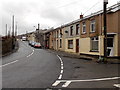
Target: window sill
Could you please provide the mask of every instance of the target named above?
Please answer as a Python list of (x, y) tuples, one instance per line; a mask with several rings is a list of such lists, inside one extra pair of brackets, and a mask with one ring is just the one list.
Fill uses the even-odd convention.
[(81, 35), (84, 35), (88, 33), (86, 33), (81, 33)]
[(97, 50), (90, 50), (90, 52), (100, 52)]
[(70, 49), (74, 49), (72, 48), (67, 48)]
[(97, 31), (90, 31), (90, 33), (95, 33)]

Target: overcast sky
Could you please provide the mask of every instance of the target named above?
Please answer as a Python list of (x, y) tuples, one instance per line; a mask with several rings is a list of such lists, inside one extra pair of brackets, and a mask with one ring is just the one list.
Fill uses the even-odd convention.
[[(2, 12), (2, 25), (0, 25), (0, 28), (2, 28), (2, 34), (0, 31), (0, 34), (4, 35), (5, 33), (5, 24), (8, 24), (8, 30), (10, 30), (12, 19), (12, 15), (15, 15), (15, 22), (17, 22), (18, 26), (18, 34), (23, 34), (23, 33), (35, 31), (35, 27), (32, 26), (36, 26), (37, 28), (37, 24), (40, 23), (40, 28), (44, 29), (47, 28), (56, 27), (66, 23), (70, 22), (74, 20), (79, 19), (79, 16), (81, 13), (85, 15), (84, 16), (88, 15), (92, 13), (103, 9), (103, 0), (2, 0), (0, 4), (0, 12)], [(116, 4), (119, 0), (108, 0), (109, 4), (107, 5), (110, 6)]]

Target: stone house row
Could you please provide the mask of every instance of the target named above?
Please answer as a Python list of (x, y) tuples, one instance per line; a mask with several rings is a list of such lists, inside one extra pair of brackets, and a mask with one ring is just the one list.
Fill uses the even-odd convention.
[[(50, 49), (58, 50), (67, 52), (86, 55), (103, 56), (104, 54), (104, 36), (103, 23), (104, 25), (103, 18), (103, 10), (99, 11), (90, 15), (84, 17), (83, 15), (80, 15), (80, 19), (73, 21), (69, 23), (56, 28), (51, 30), (46, 31), (44, 35), (46, 37), (44, 41), (45, 41), (45, 45)], [(115, 57), (120, 57), (120, 3), (118, 3), (112, 6), (107, 9), (107, 44), (108, 56)]]

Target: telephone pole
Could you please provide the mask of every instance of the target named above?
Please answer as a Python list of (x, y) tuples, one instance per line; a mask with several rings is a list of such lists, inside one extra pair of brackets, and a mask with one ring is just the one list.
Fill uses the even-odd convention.
[(6, 25), (6, 38), (7, 36), (7, 23)]
[(103, 5), (103, 12), (104, 10), (103, 14), (104, 18), (103, 17), (104, 21), (104, 57), (103, 62), (106, 62), (107, 60), (107, 14), (106, 16), (107, 12), (107, 8), (108, 0), (104, 0)]
[(14, 36), (14, 16), (13, 14), (12, 21), (12, 36)]

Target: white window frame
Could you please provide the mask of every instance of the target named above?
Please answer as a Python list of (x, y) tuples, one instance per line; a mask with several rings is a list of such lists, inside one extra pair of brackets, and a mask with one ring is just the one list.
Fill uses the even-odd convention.
[[(90, 32), (95, 32), (96, 31), (95, 28), (96, 30), (95, 24), (95, 20), (91, 20), (90, 27)], [(93, 24), (93, 28), (92, 26)]]
[[(86, 32), (86, 23), (84, 21), (82, 24), (82, 34), (85, 34)], [(85, 31), (84, 29), (85, 27)]]
[[(91, 40), (91, 51), (99, 51), (99, 37), (92, 37)], [(97, 45), (98, 49), (96, 50), (93, 49), (93, 44), (92, 46), (93, 42), (92, 44), (93, 41), (98, 43), (98, 47)], [(92, 39), (93, 39), (93, 40), (92, 41)]]

